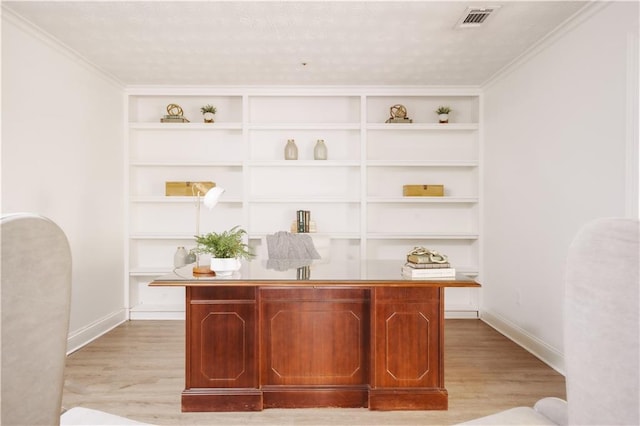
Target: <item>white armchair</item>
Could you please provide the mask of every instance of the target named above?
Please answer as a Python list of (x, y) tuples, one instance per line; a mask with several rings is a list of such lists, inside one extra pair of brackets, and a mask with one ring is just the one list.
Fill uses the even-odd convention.
[(1, 249), (1, 268), (2, 348), (1, 371), (2, 382), (1, 395), (1, 424), (9, 426), (16, 425), (44, 425), (48, 426), (61, 424), (88, 425), (140, 425), (145, 424), (122, 417), (82, 407), (75, 407), (61, 414), (71, 293), (71, 253), (65, 234), (55, 223), (43, 217), (31, 214), (4, 215), (0, 221)]
[(518, 407), (463, 423), (469, 425), (640, 425), (640, 419), (640, 353), (639, 349), (640, 323), (640, 277), (639, 273), (640, 253), (640, 226), (637, 220), (611, 218), (597, 220), (586, 225), (578, 234), (570, 247), (566, 267), (564, 326), (567, 402), (557, 398), (543, 398), (532, 407)]

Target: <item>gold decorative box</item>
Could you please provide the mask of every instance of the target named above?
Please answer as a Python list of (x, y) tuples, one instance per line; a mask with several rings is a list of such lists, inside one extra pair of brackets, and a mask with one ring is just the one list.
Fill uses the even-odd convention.
[[(179, 182), (170, 181), (165, 183), (165, 196), (193, 196), (197, 195), (197, 191), (192, 187), (196, 184), (199, 184), (207, 190), (208, 190), (216, 186), (215, 182), (210, 182), (206, 181), (200, 182), (193, 181)], [(202, 191), (200, 195), (204, 195)]]
[(403, 185), (403, 196), (444, 196), (444, 185)]

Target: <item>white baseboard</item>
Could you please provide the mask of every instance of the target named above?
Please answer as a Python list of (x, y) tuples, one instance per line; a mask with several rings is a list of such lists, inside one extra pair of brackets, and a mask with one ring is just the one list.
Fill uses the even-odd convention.
[(134, 306), (130, 309), (129, 316), (130, 320), (185, 320), (185, 311), (184, 304), (159, 304), (155, 305), (151, 304), (142, 304)]
[(185, 320), (185, 312), (169, 311), (141, 311), (130, 311), (130, 319), (133, 320)]
[(125, 309), (121, 309), (106, 316), (81, 329), (69, 333), (67, 341), (67, 355), (72, 353), (113, 329), (127, 320), (127, 313)]
[(561, 374), (565, 376), (565, 368), (564, 355), (554, 348), (505, 319), (498, 315), (488, 311), (480, 311), (480, 319), (538, 358), (542, 361)]
[(479, 315), (478, 311), (474, 310), (445, 310), (444, 315), (446, 319), (478, 319)]

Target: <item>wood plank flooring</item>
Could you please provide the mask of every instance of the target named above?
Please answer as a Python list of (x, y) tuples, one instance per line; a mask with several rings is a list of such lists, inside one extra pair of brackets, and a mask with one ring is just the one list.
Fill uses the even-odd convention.
[(261, 412), (234, 413), (181, 413), (180, 408), (180, 394), (184, 386), (184, 321), (133, 321), (125, 323), (68, 357), (65, 375), (63, 407), (85, 406), (157, 425), (350, 425), (444, 425), (453, 424), (516, 406), (532, 406), (539, 398), (550, 396), (565, 398), (565, 378), (526, 351), (479, 320), (445, 320), (445, 381), (449, 394), (449, 411), (400, 411), (384, 412), (361, 409), (268, 409)]

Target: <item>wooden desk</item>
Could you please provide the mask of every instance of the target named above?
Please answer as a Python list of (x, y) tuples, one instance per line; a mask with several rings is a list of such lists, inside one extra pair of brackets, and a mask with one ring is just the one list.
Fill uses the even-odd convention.
[(461, 276), (451, 279), (409, 280), (400, 275), (401, 262), (391, 261), (326, 263), (280, 271), (263, 262), (253, 261), (243, 265), (240, 272), (231, 277), (193, 277), (189, 266), (157, 279), (151, 286), (186, 286), (186, 384), (182, 396), (182, 411), (249, 411), (267, 408), (328, 407), (367, 407), (373, 410), (443, 410), (448, 408), (448, 395), (444, 385), (444, 287), (479, 287), (474, 280)]

